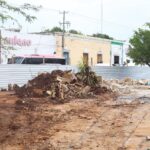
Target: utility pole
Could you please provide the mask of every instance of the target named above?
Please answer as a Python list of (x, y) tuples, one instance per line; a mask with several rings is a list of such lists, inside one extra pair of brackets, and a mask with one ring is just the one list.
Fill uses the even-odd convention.
[(68, 14), (68, 12), (64, 11), (59, 13), (62, 14), (63, 14), (63, 22), (60, 22), (60, 25), (63, 25), (63, 29), (62, 38), (62, 55), (63, 57), (63, 53), (65, 45), (65, 29), (66, 25), (69, 26), (70, 24), (70, 22), (68, 21), (66, 21), (66, 14)]

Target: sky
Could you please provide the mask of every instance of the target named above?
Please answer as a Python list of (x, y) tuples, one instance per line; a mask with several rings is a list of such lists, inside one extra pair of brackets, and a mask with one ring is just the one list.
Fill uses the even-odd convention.
[[(145, 23), (150, 21), (150, 0), (15, 0), (12, 2), (12, 0), (6, 0), (12, 4), (18, 5), (24, 3), (30, 3), (36, 5), (41, 5), (42, 9), (37, 13), (33, 13), (38, 19), (31, 24), (23, 21), (21, 17), (16, 18), (19, 19), (23, 26), (22, 32), (35, 32), (39, 31), (56, 26), (60, 26), (59, 22), (62, 22), (62, 15), (58, 12), (64, 10), (69, 12), (66, 15), (66, 21), (68, 21), (72, 24), (66, 30), (74, 29), (82, 32), (83, 34), (90, 35), (94, 33), (100, 33), (107, 34), (116, 39), (128, 41), (131, 36), (132, 38), (134, 31), (143, 26)], [(102, 5), (103, 7), (103, 22), (102, 20), (103, 28), (101, 32), (101, 12)], [(9, 24), (9, 27), (15, 26), (13, 24)], [(102, 4), (103, 1), (103, 5)]]

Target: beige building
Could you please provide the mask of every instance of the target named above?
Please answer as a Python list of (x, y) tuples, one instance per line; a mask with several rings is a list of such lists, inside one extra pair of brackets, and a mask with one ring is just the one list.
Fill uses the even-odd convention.
[(56, 53), (61, 56), (62, 56), (63, 54), (66, 59), (68, 64), (75, 65), (77, 65), (84, 60), (84, 62), (91, 66), (98, 64), (109, 65), (110, 65), (110, 57), (111, 45), (111, 41), (106, 39), (95, 38), (91, 37), (76, 35), (75, 35), (70, 34), (65, 36), (65, 45), (64, 52), (62, 52), (62, 46), (61, 48), (62, 42), (62, 37), (58, 35), (56, 35)]

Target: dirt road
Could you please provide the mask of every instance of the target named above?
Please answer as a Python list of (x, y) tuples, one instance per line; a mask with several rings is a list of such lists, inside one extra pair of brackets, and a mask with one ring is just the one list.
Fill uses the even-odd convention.
[(0, 92), (0, 150), (76, 150), (74, 149), (83, 150), (148, 150), (150, 147), (150, 140), (145, 138), (150, 135), (150, 104), (146, 103), (142, 104), (137, 102), (133, 102), (129, 104), (125, 103), (121, 104), (114, 99), (117, 97), (113, 94), (105, 94), (95, 99), (85, 99), (81, 100), (77, 99), (64, 104), (53, 104), (50, 100), (46, 99), (23, 99), (19, 100), (16, 96), (6, 92)]

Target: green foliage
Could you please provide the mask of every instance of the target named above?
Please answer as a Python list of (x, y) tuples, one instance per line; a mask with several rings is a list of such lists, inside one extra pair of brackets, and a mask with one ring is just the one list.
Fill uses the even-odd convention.
[[(9, 20), (16, 22), (20, 27), (20, 25), (18, 21), (14, 16), (14, 14), (19, 14), (24, 17), (26, 21), (31, 22), (36, 19), (36, 17), (32, 15), (31, 15), (27, 12), (30, 10), (37, 11), (41, 8), (40, 7), (36, 7), (27, 3), (24, 4), (20, 6), (11, 5), (5, 0), (0, 0), (0, 22), (3, 23), (4, 23)], [(13, 15), (10, 15), (10, 13), (13, 13)]]
[(72, 29), (68, 31), (70, 32), (69, 33), (75, 34), (84, 35), (82, 33), (73, 29)]
[[(52, 33), (59, 32), (63, 32), (63, 30), (59, 27), (55, 26), (57, 27), (53, 27), (52, 29), (47, 29), (42, 32), (44, 33)], [(69, 33), (82, 35), (82, 33), (77, 31), (73, 29), (72, 29), (68, 31), (70, 32)]]
[(41, 32), (45, 33), (49, 33), (62, 32), (62, 29), (61, 28), (56, 26), (56, 27), (51, 28), (53, 29), (47, 29)]
[(91, 71), (91, 69), (87, 64), (86, 65), (83, 61), (79, 63), (78, 67), (79, 71), (76, 76), (79, 78), (77, 79), (79, 79), (86, 85), (88, 85), (92, 87), (97, 87), (95, 86), (99, 85), (99, 81), (96, 75), (95, 76), (95, 72)]
[(146, 65), (150, 66), (150, 23), (147, 23), (146, 25), (147, 29), (142, 29), (140, 28), (136, 31), (135, 31), (133, 36), (130, 40), (131, 47), (130, 45), (129, 49), (128, 56), (131, 57), (136, 64)]
[(104, 34), (96, 33), (98, 34), (94, 34), (91, 36), (96, 37), (105, 39), (109, 39), (113, 40), (113, 38), (108, 35)]
[(52, 33), (58, 32), (62, 32), (62, 29), (59, 27), (54, 27), (49, 31)]

